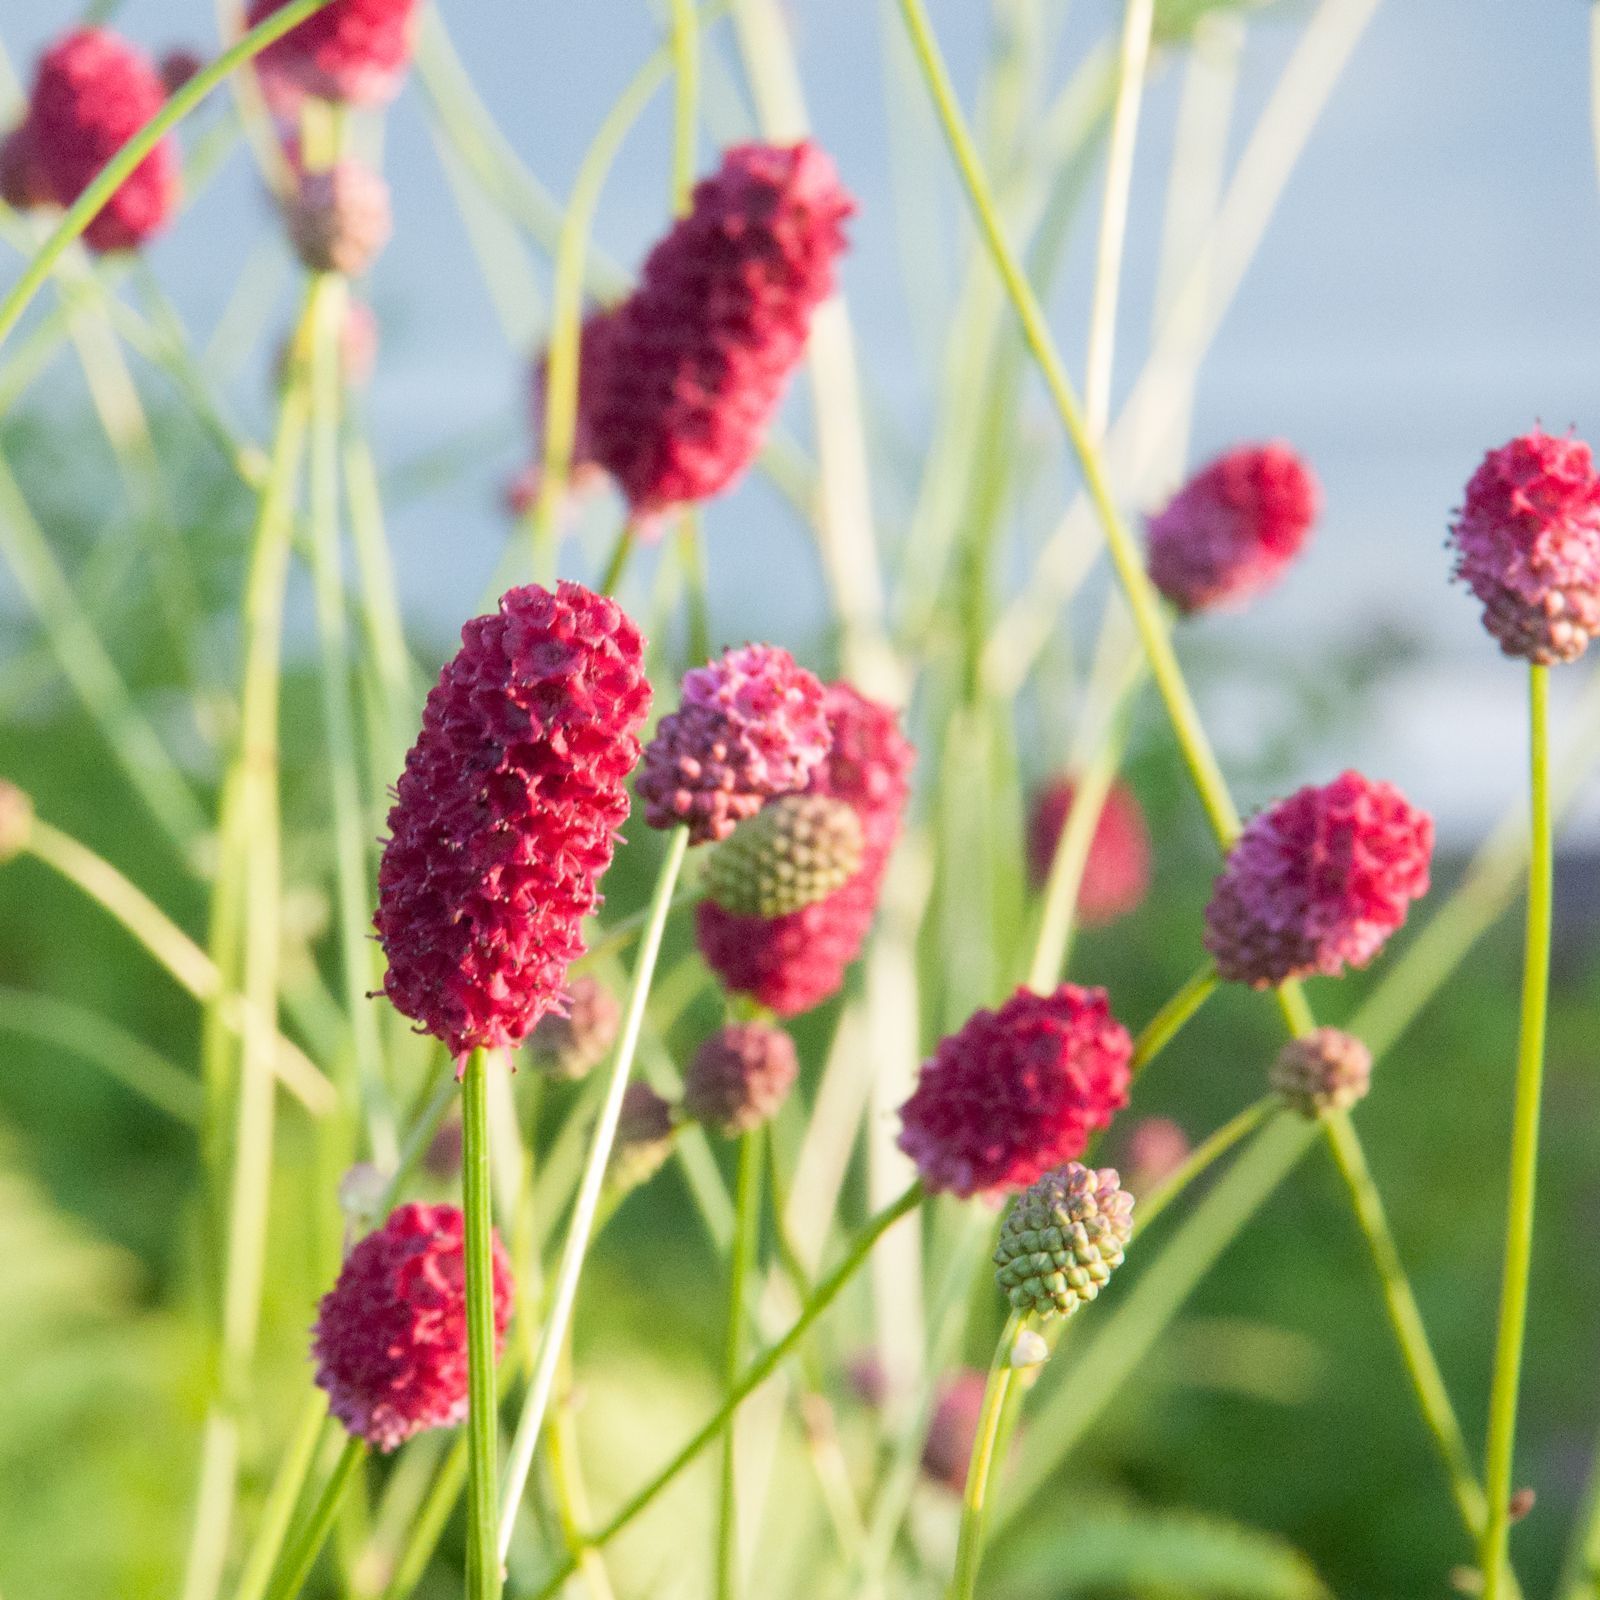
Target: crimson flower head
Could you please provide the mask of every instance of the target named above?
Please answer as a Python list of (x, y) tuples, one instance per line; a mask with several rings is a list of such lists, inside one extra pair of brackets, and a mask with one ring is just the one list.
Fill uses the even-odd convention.
[(460, 648), (427, 698), (421, 732), (400, 778), (380, 870), (376, 928), (389, 962), (384, 988), (396, 1006), (460, 1057), (474, 1048), (516, 1045), (561, 999), (567, 966), (583, 950), (579, 924), (598, 904), (597, 882), (612, 858), (616, 833), (628, 813), (626, 780), (638, 757), (637, 729), (649, 706), (640, 634), (616, 603), (565, 581), (554, 593), (535, 585), (508, 591), (496, 613), (467, 623)]
[[(302, 21), (258, 55), (257, 64), (271, 98), (285, 104), (299, 94), (355, 105), (381, 104), (393, 98), (410, 63), (417, 0), (332, 0), (331, 4)], [(253, 27), (286, 4), (288, 0), (252, 0), (246, 21)]]
[(1132, 1043), (1128, 1032), (1111, 1013), (1104, 990), (1064, 984), (1047, 996), (1021, 987), (999, 1010), (978, 1010), (957, 1033), (944, 1039), (922, 1069), (916, 1089), (901, 1109), (900, 1148), (915, 1162), (929, 1191), (995, 1197), (1025, 1188), (1044, 1172), (1082, 1155), (1091, 1134), (1104, 1127), (1127, 1101)]
[(1190, 478), (1163, 510), (1148, 519), (1148, 570), (1152, 581), (1179, 611), (1187, 614), (1244, 602), (1277, 582), (1304, 544), (1320, 508), (1320, 490), (1309, 465), (1286, 443), (1238, 446), (1212, 461)]
[(1574, 660), (1600, 629), (1600, 486), (1587, 444), (1575, 439), (1553, 437), (1537, 429), (1488, 453), (1468, 484), (1464, 503), (1450, 532), (1457, 556), (1455, 571), (1483, 605), (1483, 622), (1507, 655), (1542, 664)]
[[(106, 28), (83, 28), (65, 35), (39, 61), (26, 119), (12, 160), (24, 163), (28, 190), (65, 208), (75, 202), (127, 140), (159, 112), (167, 96), (157, 70), (142, 52)], [(84, 241), (93, 252), (106, 253), (137, 249), (167, 224), (179, 200), (180, 180), (177, 150), (171, 139), (163, 137), (109, 199), (85, 230)]]
[[(1148, 889), (1151, 869), (1149, 837), (1139, 803), (1128, 786), (1117, 782), (1108, 792), (1093, 834), (1080, 885), (1077, 908), (1079, 921), (1086, 926), (1106, 924), (1134, 911), (1143, 900)], [(1072, 779), (1058, 776), (1036, 795), (1028, 832), (1029, 875), (1036, 889), (1045, 886), (1076, 792)]]
[[(464, 1218), (455, 1206), (409, 1204), (392, 1211), (385, 1224), (359, 1241), (344, 1263), (334, 1288), (321, 1301), (311, 1350), (317, 1363), (316, 1383), (328, 1393), (330, 1411), (354, 1434), (387, 1453), (421, 1430), (456, 1424), (468, 1409), (468, 1361), (464, 1269)], [(494, 1322), (498, 1355), (512, 1311), (513, 1281), (509, 1264), (497, 1236), (493, 1241)]]
[(895, 712), (842, 682), (827, 687), (824, 705), (832, 740), (826, 759), (812, 772), (807, 791), (841, 800), (853, 807), (861, 823), (862, 847), (858, 870), (830, 895), (775, 919), (736, 914), (707, 898), (697, 906), (697, 937), (701, 953), (729, 991), (747, 994), (778, 1016), (791, 1017), (822, 1003), (837, 991), (871, 928), (885, 874), (907, 802), (914, 750), (902, 733)]
[(821, 683), (781, 648), (754, 644), (725, 652), (718, 660), (684, 675), (680, 709), (663, 718), (645, 753), (638, 789), (649, 825), (663, 829), (686, 823), (695, 844), (727, 838), (739, 821), (758, 812), (767, 799), (802, 789), (832, 743)]
[(1411, 805), (1397, 788), (1349, 770), (1327, 785), (1305, 787), (1252, 818), (1232, 847), (1206, 910), (1205, 943), (1223, 979), (1261, 988), (1312, 975), (1339, 975), (1347, 965), (1364, 966), (1404, 922), (1410, 902), (1427, 892), (1434, 831), (1431, 817)]
[(828, 156), (812, 143), (790, 146), (750, 144), (727, 150), (720, 171), (696, 186), (691, 212), (678, 220), (647, 258), (638, 288), (616, 311), (608, 381), (602, 382), (592, 414), (596, 458), (616, 479), (636, 518), (648, 522), (675, 506), (704, 500), (728, 488), (756, 455), (789, 376), (803, 354), (813, 312), (834, 287), (834, 263), (845, 247), (842, 225), (855, 209)]

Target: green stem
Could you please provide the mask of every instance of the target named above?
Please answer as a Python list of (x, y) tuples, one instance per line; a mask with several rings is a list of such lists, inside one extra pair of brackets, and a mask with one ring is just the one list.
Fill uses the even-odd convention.
[(1530, 854), (1521, 1025), (1517, 1062), (1503, 1276), (1495, 1361), (1491, 1390), (1485, 1473), (1488, 1515), (1480, 1548), (1486, 1600), (1500, 1600), (1508, 1551), (1516, 1417), (1531, 1267), (1541, 1094), (1548, 998), (1553, 890), (1553, 850), (1548, 778), (1548, 667), (1529, 666), (1530, 757)]
[(129, 138), (68, 210), (0, 305), (0, 343), (7, 337), (68, 246), (80, 237), (99, 212), (161, 139), (233, 71), (310, 16), (329, 5), (332, 0), (289, 0), (215, 59), (167, 101), (153, 119)]
[(463, 1153), (462, 1165), (469, 1376), (468, 1449), (467, 1600), (496, 1600), (501, 1592), (501, 1558), (495, 1547), (495, 1487), (498, 1465), (491, 1176), (487, 1082), (488, 1052), (478, 1048), (467, 1057), (462, 1080)]
[(966, 1480), (954, 1573), (950, 1590), (951, 1600), (974, 1600), (981, 1561), (991, 1479), (999, 1453), (1001, 1425), (1015, 1376), (1009, 1354), (1026, 1319), (1022, 1313), (1013, 1311), (1007, 1319), (992, 1359)]
[(599, 593), (608, 596), (614, 595), (619, 587), (637, 544), (637, 528), (631, 518), (619, 531), (601, 579)]
[(1219, 980), (1214, 966), (1208, 958), (1162, 1006), (1136, 1038), (1130, 1064), (1132, 1071), (1136, 1077), (1177, 1035), (1216, 989)]
[(342, 1504), (344, 1497), (367, 1453), (366, 1442), (352, 1435), (345, 1444), (316, 1504), (304, 1525), (295, 1532), (267, 1595), (267, 1600), (295, 1600), (309, 1576)]
[(699, 518), (693, 510), (686, 510), (682, 517), (678, 534), (680, 554), (684, 568), (688, 625), (688, 659), (691, 667), (700, 665), (709, 660), (711, 653), (711, 632), (708, 587), (703, 538)]
[[(869, 1220), (841, 1262), (819, 1284), (787, 1332), (760, 1357), (744, 1373), (717, 1413), (674, 1455), (672, 1459), (605, 1524), (585, 1540), (586, 1547), (603, 1547), (649, 1506), (724, 1431), (745, 1399), (765, 1382), (798, 1347), (809, 1330), (866, 1262), (878, 1240), (901, 1218), (921, 1204), (925, 1194), (919, 1181)], [(568, 1558), (536, 1593), (534, 1600), (552, 1600), (576, 1569), (576, 1559)]]
[(575, 1200), (536, 1359), (513, 1440), (501, 1496), (498, 1553), (502, 1562), (508, 1553), (518, 1511), (528, 1479), (561, 1351), (567, 1336), (584, 1261), (595, 1226), (606, 1171), (641, 1030), (673, 892), (687, 854), (689, 831), (676, 827), (671, 834), (652, 897), (650, 916), (643, 934), (611, 1074)]
[(686, 213), (691, 202), (696, 160), (695, 151), (699, 88), (699, 27), (693, 0), (671, 0), (671, 53), (675, 78), (672, 183), (674, 212), (679, 215)]
[(279, 1559), (297, 1503), (314, 1464), (327, 1419), (326, 1397), (316, 1389), (307, 1400), (301, 1419), (290, 1438), (261, 1511), (254, 1538), (235, 1591), (235, 1600), (262, 1600)]
[[(735, 1225), (730, 1270), (725, 1361), (726, 1394), (732, 1394), (738, 1383), (743, 1357), (746, 1286), (755, 1268), (760, 1226), (760, 1205), (765, 1134), (759, 1129), (741, 1136), (735, 1206)], [(733, 1600), (738, 1592), (738, 1522), (736, 1498), (736, 1430), (730, 1427), (724, 1439), (720, 1479), (716, 1581), (717, 1600)]]

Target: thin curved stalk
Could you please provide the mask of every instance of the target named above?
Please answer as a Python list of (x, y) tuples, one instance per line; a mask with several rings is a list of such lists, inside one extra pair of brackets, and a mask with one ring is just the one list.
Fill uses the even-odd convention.
[(1219, 980), (1213, 963), (1208, 958), (1162, 1006), (1136, 1038), (1130, 1064), (1131, 1070), (1136, 1077), (1171, 1042), (1216, 989)]
[[(764, 1135), (758, 1130), (741, 1135), (735, 1205), (735, 1229), (731, 1252), (725, 1357), (725, 1393), (731, 1394), (737, 1386), (743, 1358), (746, 1286), (755, 1268), (759, 1234)], [(733, 1600), (738, 1592), (738, 1522), (736, 1468), (736, 1429), (730, 1427), (724, 1439), (720, 1476), (716, 1579), (717, 1600)]]
[(950, 1591), (952, 1600), (975, 1600), (989, 1500), (990, 1479), (1000, 1455), (999, 1447), (1002, 1422), (1016, 1374), (1009, 1355), (1026, 1318), (1014, 1310), (1007, 1319), (992, 1358), (965, 1483), (955, 1568)]
[(326, 1540), (347, 1492), (367, 1454), (366, 1441), (352, 1435), (347, 1440), (323, 1489), (306, 1522), (291, 1535), (288, 1548), (273, 1582), (267, 1592), (267, 1600), (295, 1600), (302, 1589)]
[(498, 1464), (493, 1239), (488, 1099), (489, 1052), (478, 1048), (467, 1057), (462, 1078), (463, 1157), (462, 1164), (469, 1383), (468, 1443), (467, 1600), (497, 1600), (502, 1588), (501, 1557), (495, 1547), (495, 1487)]

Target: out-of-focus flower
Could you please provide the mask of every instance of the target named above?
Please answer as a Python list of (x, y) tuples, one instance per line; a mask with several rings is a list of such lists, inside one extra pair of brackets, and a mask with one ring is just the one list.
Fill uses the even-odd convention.
[[(256, 64), (271, 101), (276, 79), (279, 98), (301, 94), (354, 105), (380, 104), (394, 97), (410, 63), (418, 0), (335, 0), (297, 25), (259, 54)], [(246, 19), (252, 28), (285, 4), (288, 0), (252, 0)]]
[(621, 1006), (607, 986), (585, 973), (572, 980), (565, 992), (565, 1009), (547, 1011), (529, 1036), (530, 1054), (535, 1065), (549, 1077), (571, 1081), (581, 1079), (605, 1059), (616, 1039), (621, 1020)]
[(1271, 1087), (1289, 1107), (1312, 1119), (1327, 1111), (1348, 1109), (1365, 1096), (1370, 1086), (1372, 1057), (1364, 1042), (1338, 1029), (1324, 1026), (1286, 1043), (1275, 1059), (1269, 1075)]
[[(573, 433), (566, 485), (569, 497), (582, 497), (599, 488), (607, 475), (597, 456), (592, 410), (607, 376), (616, 312), (612, 308), (592, 311), (583, 322), (580, 335)], [(542, 483), (550, 352), (542, 351), (533, 365), (529, 394), (534, 463), (520, 472), (507, 491), (507, 504), (515, 515), (526, 515), (537, 502)]]
[(360, 161), (346, 158), (327, 170), (301, 173), (285, 211), (289, 236), (301, 261), (310, 271), (338, 273), (350, 278), (365, 274), (390, 238), (392, 224), (388, 186), (376, 172)]
[(1134, 1123), (1128, 1131), (1125, 1147), (1126, 1157), (1123, 1166), (1125, 1186), (1136, 1195), (1144, 1194), (1174, 1174), (1184, 1164), (1191, 1152), (1190, 1140), (1182, 1127), (1171, 1119), (1160, 1117), (1145, 1117)]
[(726, 1136), (748, 1133), (768, 1121), (777, 1113), (790, 1092), (799, 1070), (794, 1043), (786, 1031), (761, 1022), (728, 1024), (701, 1042), (684, 1077), (683, 1108), (686, 1115)]
[[(1134, 911), (1144, 899), (1150, 881), (1151, 853), (1148, 832), (1137, 800), (1128, 786), (1118, 782), (1110, 788), (1100, 812), (1081, 879), (1077, 906), (1078, 920), (1085, 926), (1104, 925)], [(1053, 780), (1036, 795), (1028, 833), (1029, 874), (1036, 889), (1045, 886), (1073, 801), (1075, 790), (1072, 780), (1063, 776)]]
[(1115, 1169), (1093, 1170), (1075, 1161), (1043, 1175), (1018, 1197), (1004, 1220), (994, 1257), (999, 1285), (1016, 1311), (1068, 1315), (1095, 1299), (1123, 1258), (1132, 1233), (1133, 1196), (1122, 1188)]
[(172, 48), (163, 54), (158, 63), (157, 71), (166, 94), (170, 97), (188, 84), (205, 66), (204, 58), (195, 50), (182, 46)]
[(644, 1184), (660, 1170), (671, 1152), (675, 1131), (675, 1121), (672, 1105), (643, 1082), (629, 1083), (625, 1092), (607, 1171), (609, 1182), (618, 1190), (625, 1192)]
[(11, 129), (0, 141), (0, 201), (15, 211), (27, 211), (53, 203), (54, 195), (46, 173), (36, 156), (31, 128), (25, 120)]

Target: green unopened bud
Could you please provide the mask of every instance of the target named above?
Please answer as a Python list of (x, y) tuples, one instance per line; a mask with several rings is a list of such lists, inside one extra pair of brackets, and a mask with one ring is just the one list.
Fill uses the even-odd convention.
[(711, 853), (705, 875), (706, 892), (727, 910), (739, 915), (772, 918), (785, 915), (826, 897), (846, 882), (860, 867), (863, 848), (862, 824), (853, 808), (843, 801), (821, 795), (797, 794), (778, 797), (745, 821)]
[(1133, 1197), (1122, 1189), (1115, 1169), (1092, 1170), (1075, 1161), (1042, 1176), (1018, 1197), (1004, 1221), (994, 1255), (998, 1284), (1016, 1310), (1068, 1315), (1095, 1297), (1121, 1262), (1131, 1234)]

